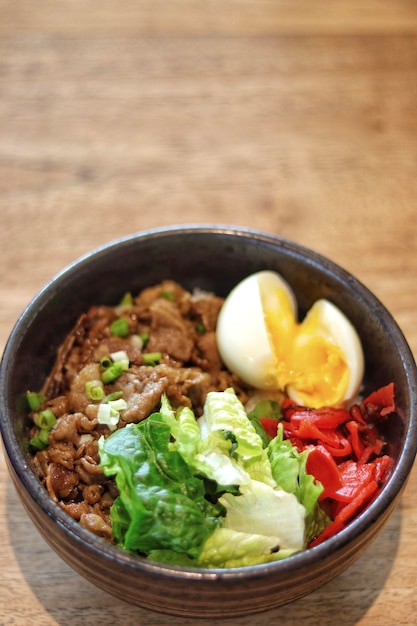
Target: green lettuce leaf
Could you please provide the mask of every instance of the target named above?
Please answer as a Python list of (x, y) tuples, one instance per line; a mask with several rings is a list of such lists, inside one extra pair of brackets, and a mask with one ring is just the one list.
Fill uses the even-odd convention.
[(262, 440), (249, 420), (243, 405), (233, 389), (229, 388), (222, 392), (210, 392), (207, 396), (202, 417), (198, 419), (202, 440), (202, 453), (207, 456), (214, 452), (223, 454), (248, 475), (246, 480), (241, 479), (240, 484), (245, 484), (250, 479), (258, 480), (275, 487), (275, 482), (272, 475), (267, 453)]
[(248, 412), (248, 418), (258, 434), (262, 438), (263, 446), (266, 448), (272, 438), (265, 430), (260, 422), (261, 418), (270, 418), (275, 419), (278, 423), (283, 417), (281, 406), (275, 400), (260, 400), (251, 411)]
[(256, 480), (252, 480), (249, 484), (242, 486), (239, 496), (228, 493), (221, 496), (220, 501), (227, 511), (222, 526), (217, 527), (206, 541), (198, 559), (199, 565), (207, 567), (238, 567), (280, 560), (305, 548), (305, 508), (299, 503), (294, 495)]
[(223, 526), (242, 532), (251, 533), (255, 530), (256, 533), (266, 536), (274, 536), (279, 539), (279, 548), (299, 550), (304, 547), (304, 520), (306, 512), (304, 507), (300, 504), (295, 496), (279, 488), (274, 488), (261, 482), (254, 480), (247, 485), (241, 486), (241, 495), (225, 494), (220, 497), (220, 501), (226, 509), (226, 515)]
[(191, 558), (184, 553), (178, 553), (173, 550), (155, 549), (156, 550), (151, 550), (147, 556), (147, 559), (160, 563), (171, 565), (187, 567), (194, 567), (199, 566), (194, 559)]
[(198, 556), (202, 545), (218, 523), (221, 509), (205, 499), (205, 480), (194, 475), (180, 454), (170, 449), (170, 430), (157, 413), (138, 424), (131, 424), (115, 432), (106, 439), (101, 438), (99, 442), (100, 462), (105, 474), (114, 477), (120, 494), (111, 508), (112, 529), (116, 542), (127, 550), (146, 554), (155, 549), (169, 549), (194, 559)]
[(211, 568), (233, 568), (249, 566), (257, 564), (262, 564), (283, 559), (295, 553), (293, 549), (279, 549), (279, 541), (277, 537), (272, 537), (251, 533), (240, 532), (229, 528), (218, 527), (207, 540), (199, 557), (198, 564), (200, 567)]
[(270, 463), (272, 475), (279, 486), (286, 491), (295, 495), (300, 503), (305, 507), (307, 514), (311, 513), (315, 507), (322, 492), (323, 488), (319, 482), (315, 482), (314, 477), (306, 472), (306, 464), (308, 455), (308, 451), (298, 452), (297, 448), (291, 444), (290, 440), (285, 440), (283, 436), (283, 425), (279, 424), (276, 438), (271, 440), (268, 446), (268, 456)]
[(201, 421), (199, 424), (190, 408), (180, 407), (175, 413), (171, 407), (167, 398), (163, 396), (160, 410), (162, 419), (169, 425), (173, 440), (170, 445), (170, 449), (178, 451), (188, 465), (195, 473), (213, 481), (220, 487), (216, 490), (220, 492), (249, 481), (251, 477), (238, 462), (228, 454), (233, 444), (222, 437), (207, 438), (203, 443), (200, 429)]
[(283, 437), (283, 425), (279, 424), (276, 437), (269, 442), (268, 453), (272, 474), (278, 485), (286, 491), (295, 495), (298, 501), (304, 506), (306, 511), (305, 530), (305, 541), (307, 545), (309, 540), (321, 532), (330, 522), (330, 518), (324, 513), (319, 505), (319, 498), (324, 489), (321, 483), (315, 480), (313, 476), (307, 473), (306, 466), (308, 455), (308, 449), (301, 452)]

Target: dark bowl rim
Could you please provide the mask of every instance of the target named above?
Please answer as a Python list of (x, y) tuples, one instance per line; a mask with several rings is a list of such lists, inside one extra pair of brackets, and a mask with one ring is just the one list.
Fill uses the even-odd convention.
[[(177, 578), (183, 580), (250, 580), (278, 572), (284, 575), (308, 566), (343, 548), (363, 534), (393, 503), (404, 487), (417, 453), (417, 368), (413, 355), (401, 330), (394, 318), (377, 297), (360, 281), (335, 262), (303, 245), (281, 236), (259, 230), (228, 224), (198, 224), (193, 223), (159, 227), (136, 232), (110, 241), (93, 249), (70, 263), (49, 280), (28, 303), (16, 322), (7, 340), (0, 364), (0, 430), (8, 462), (29, 496), (36, 501), (49, 518), (55, 518), (57, 525), (76, 542), (88, 546), (89, 551), (135, 570)], [(369, 304), (378, 309), (398, 345), (406, 374), (411, 400), (410, 422), (403, 449), (393, 472), (383, 490), (369, 506), (342, 531), (319, 545), (280, 561), (252, 566), (226, 569), (216, 568), (210, 569), (173, 566), (153, 562), (139, 556), (130, 554), (85, 530), (53, 501), (42, 487), (33, 472), (28, 471), (28, 465), (7, 416), (7, 407), (5, 403), (7, 383), (7, 364), (22, 326), (29, 320), (38, 306), (59, 288), (60, 281), (80, 269), (93, 258), (97, 259), (117, 248), (145, 239), (169, 237), (177, 235), (207, 235), (241, 237), (280, 247), (294, 255), (302, 257), (307, 264), (315, 264), (332, 273), (354, 290)]]

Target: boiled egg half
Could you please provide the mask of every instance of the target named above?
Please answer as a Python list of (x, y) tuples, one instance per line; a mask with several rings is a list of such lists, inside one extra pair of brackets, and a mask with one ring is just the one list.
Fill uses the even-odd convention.
[(356, 397), (362, 381), (364, 370), (364, 357), (360, 339), (353, 325), (337, 306), (325, 299), (317, 300), (300, 323), (297, 318), (297, 305), (294, 293), (282, 276), (272, 271), (261, 271), (247, 277), (234, 287), (225, 300), (219, 315), (217, 327), (217, 341), (220, 354), (228, 369), (236, 374), (246, 383), (260, 390), (281, 390), (299, 404), (315, 408), (326, 406), (341, 406)]

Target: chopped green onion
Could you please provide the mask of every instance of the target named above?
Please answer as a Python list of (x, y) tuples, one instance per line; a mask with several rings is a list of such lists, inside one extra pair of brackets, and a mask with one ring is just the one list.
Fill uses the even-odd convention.
[(103, 399), (104, 395), (104, 391), (100, 381), (88, 381), (85, 386), (86, 394), (89, 399), (95, 401), (99, 401)]
[(120, 315), (124, 312), (130, 310), (132, 307), (134, 302), (133, 299), (132, 295), (130, 292), (126, 292), (122, 298), (119, 303), (115, 308), (116, 313)]
[(129, 360), (128, 356), (126, 352), (122, 350), (109, 354), (113, 362), (129, 362)]
[(149, 365), (154, 365), (160, 361), (162, 357), (162, 356), (161, 352), (151, 352), (147, 353), (144, 353), (143, 356), (144, 364)]
[(139, 334), (133, 334), (131, 336), (130, 334), (129, 341), (131, 346), (140, 350), (143, 349), (143, 342)]
[(26, 398), (28, 402), (31, 411), (38, 411), (42, 403), (46, 400), (45, 396), (41, 393), (34, 392), (28, 391), (26, 394)]
[(104, 384), (108, 384), (119, 378), (122, 373), (124, 369), (121, 362), (114, 362), (111, 366), (106, 368), (101, 374), (101, 379)]
[(104, 384), (110, 383), (117, 379), (125, 370), (129, 369), (129, 359), (127, 353), (124, 351), (118, 351), (111, 354), (110, 357), (103, 357), (100, 362), (101, 366), (104, 368), (101, 374), (101, 379)]
[(149, 332), (143, 332), (140, 334), (140, 338), (141, 338), (143, 343), (143, 347), (147, 347), (146, 346), (149, 340)]
[[(33, 419), (35, 424), (39, 429), (38, 435), (33, 437), (29, 440), (29, 444), (34, 448), (38, 450), (44, 450), (49, 444), (49, 433), (55, 425), (57, 421), (56, 416), (50, 408), (47, 408), (33, 414)], [(28, 392), (27, 396), (29, 404), (40, 406), (40, 403), (46, 399), (40, 394), (32, 394)], [(29, 398), (29, 393), (30, 395), (30, 401)]]
[(126, 292), (121, 300), (119, 304), (119, 306), (132, 306), (133, 304), (133, 298), (131, 292)]
[(51, 430), (56, 423), (56, 418), (54, 414), (50, 408), (45, 409), (34, 415), (34, 422), (39, 428), (44, 429)]
[(126, 352), (124, 351), (118, 351), (116, 352), (115, 352), (110, 355), (115, 365), (116, 364), (117, 364), (121, 366), (122, 370), (128, 370), (129, 368), (129, 358)]
[(130, 332), (128, 320), (126, 317), (122, 317), (113, 321), (110, 326), (110, 331), (112, 335), (124, 338), (128, 336)]
[(206, 329), (206, 328), (203, 322), (201, 321), (200, 321), (197, 326), (197, 333), (200, 334), (200, 335), (205, 333)]
[(166, 291), (162, 292), (161, 292), (160, 296), (163, 298), (164, 298), (171, 301), (175, 301), (175, 296), (172, 292)]
[(108, 426), (110, 430), (115, 430), (120, 418), (120, 411), (127, 409), (127, 404), (125, 400), (121, 398), (118, 399), (111, 400), (107, 403), (103, 403), (99, 405), (97, 417), (99, 423)]
[(122, 398), (118, 399), (109, 401), (108, 403), (110, 406), (112, 410), (119, 412), (127, 409), (127, 405), (126, 401)]
[(45, 449), (47, 446), (42, 442), (40, 438), (36, 436), (37, 437), (34, 437), (30, 438), (29, 443), (32, 447), (40, 451)]
[(112, 359), (108, 356), (103, 356), (100, 360), (100, 365), (104, 370), (112, 365)]
[(107, 425), (110, 430), (115, 430), (116, 427), (119, 421), (120, 416), (119, 412), (115, 410), (108, 404), (100, 404), (99, 407), (97, 417), (99, 423), (103, 425)]
[(49, 444), (49, 430), (42, 428), (39, 433), (38, 436), (33, 437), (29, 440), (29, 444), (38, 450), (44, 450)]
[(108, 403), (118, 399), (122, 397), (123, 393), (123, 391), (114, 391), (106, 396), (103, 400), (104, 403)]
[(42, 441), (47, 445), (49, 444), (49, 436), (50, 430), (48, 429), (41, 428), (38, 437), (39, 435), (39, 439)]
[(29, 443), (31, 446), (39, 451), (44, 450), (47, 446), (40, 438), (39, 436), (34, 436), (36, 437), (32, 437), (29, 441)]

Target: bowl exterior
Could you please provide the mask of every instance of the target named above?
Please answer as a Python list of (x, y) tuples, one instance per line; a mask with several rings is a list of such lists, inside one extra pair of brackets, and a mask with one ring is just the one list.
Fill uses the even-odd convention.
[(225, 571), (219, 570), (208, 571), (186, 570), (182, 572), (177, 569), (162, 566), (125, 554), (114, 555), (114, 549), (74, 527), (72, 520), (59, 520), (45, 511), (21, 483), (14, 470), (13, 466), (9, 464), (11, 476), (25, 510), (47, 543), (72, 568), (96, 586), (120, 599), (149, 610), (185, 618), (233, 618), (267, 611), (289, 603), (309, 594), (334, 578), (360, 557), (383, 528), (400, 497), (401, 491), (396, 496), (378, 517), (368, 524), (366, 530), (352, 539), (333, 546), (331, 550), (321, 550), (322, 554), (315, 554), (316, 548), (310, 550), (309, 555), (303, 554), (281, 563), (279, 567), (262, 566)]
[[(185, 617), (230, 617), (266, 610), (290, 602), (320, 587), (356, 560), (382, 529), (400, 497), (416, 454), (417, 442), (417, 377), (415, 363), (401, 331), (381, 303), (361, 284), (338, 266), (297, 244), (264, 233), (224, 226), (190, 226), (143, 232), (110, 244), (80, 259), (52, 280), (29, 305), (18, 321), (7, 343), (0, 370), (0, 410), (2, 434), (8, 467), (18, 494), (27, 512), (48, 543), (69, 565), (96, 585), (125, 600), (149, 609)], [(176, 280), (189, 290), (197, 287), (224, 296), (242, 278), (261, 269), (278, 270), (295, 290), (302, 316), (319, 297), (329, 298), (342, 309), (359, 331), (366, 356), (365, 393), (392, 381), (396, 384), (399, 421), (386, 424), (389, 452), (396, 460), (395, 471), (376, 501), (343, 532), (320, 546), (277, 563), (232, 570), (193, 570), (163, 566), (123, 552), (88, 533), (51, 501), (32, 470), (27, 447), (27, 425), (24, 413), (19, 410), (19, 397), (27, 389), (39, 389), (54, 359), (57, 348), (72, 327), (79, 314), (95, 303), (116, 304), (127, 290), (135, 293), (164, 279)]]

